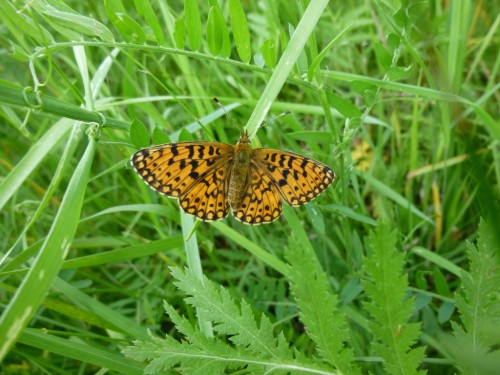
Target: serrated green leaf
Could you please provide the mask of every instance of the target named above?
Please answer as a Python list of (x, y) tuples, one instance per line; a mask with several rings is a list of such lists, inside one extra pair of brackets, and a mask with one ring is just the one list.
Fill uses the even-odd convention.
[(462, 273), (462, 285), (460, 289), (455, 295), (455, 301), (460, 317), (460, 324), (452, 322), (454, 339), (447, 343), (448, 348), (463, 370), (463, 374), (482, 373), (496, 373), (491, 369), (498, 369), (499, 362), (498, 357), (498, 350), (494, 351), (498, 344), (498, 332), (500, 304), (500, 298), (498, 290), (500, 283), (500, 262), (498, 254), (499, 242), (497, 225), (481, 220), (479, 225), (477, 247), (471, 243), (467, 243), (467, 253), (470, 264), (470, 271)]
[(349, 339), (346, 318), (338, 309), (337, 297), (331, 290), (326, 275), (322, 270), (314, 254), (310, 254), (294, 241), (290, 243), (286, 256), (290, 264), (288, 275), (291, 285), (291, 290), (300, 312), (300, 319), (304, 324), (311, 338), (315, 342), (318, 353), (325, 360), (343, 373), (350, 374), (359, 374), (360, 370), (354, 363), (353, 351), (347, 347), (346, 343)]
[(250, 36), (248, 24), (246, 16), (243, 8), (241, 4), (240, 0), (229, 0), (229, 7), (230, 17), (234, 41), (237, 49), (238, 54), (242, 62), (248, 63), (251, 59), (251, 51)]
[(150, 143), (150, 139), (148, 131), (144, 124), (138, 119), (134, 119), (130, 127), (130, 139), (133, 144), (139, 148), (149, 147)]
[(397, 239), (397, 231), (391, 231), (388, 224), (382, 222), (369, 236), (369, 242), (371, 246), (371, 255), (365, 259), (363, 269), (367, 277), (362, 283), (369, 301), (365, 302), (364, 306), (371, 315), (369, 326), (374, 336), (373, 350), (384, 359), (383, 366), (388, 374), (420, 374), (424, 372), (417, 370), (422, 362), (424, 354), (424, 347), (412, 348), (419, 336), (420, 328), (418, 324), (408, 322), (414, 308), (412, 299), (405, 298), (408, 288), (407, 274), (403, 274), (404, 264), (404, 253), (396, 247)]
[[(172, 274), (176, 280), (175, 284), (189, 296), (184, 300), (214, 321), (214, 330), (220, 334), (215, 337), (207, 337), (195, 327), (172, 306), (165, 302), (165, 309), (178, 330), (184, 337), (181, 342), (168, 335), (163, 339), (152, 337), (148, 340), (134, 342), (134, 346), (127, 347), (122, 353), (141, 362), (148, 362), (145, 373), (165, 373), (168, 369), (181, 368), (187, 373), (204, 375), (208, 373), (216, 374), (229, 372), (233, 373), (240, 368), (258, 374), (269, 372), (278, 374), (293, 373), (327, 373), (331, 368), (308, 358), (297, 351), (292, 351), (283, 334), (273, 335), (273, 327), (271, 322), (264, 314), (260, 318), (260, 325), (256, 320), (249, 304), (244, 301), (237, 303), (226, 289), (215, 284), (206, 278), (202, 280), (189, 269), (184, 272), (177, 268), (172, 268)], [(227, 337), (234, 343), (228, 346)]]
[(196, 51), (200, 48), (202, 39), (202, 27), (200, 14), (197, 0), (184, 0), (184, 8), (185, 22), (190, 43), (191, 49)]

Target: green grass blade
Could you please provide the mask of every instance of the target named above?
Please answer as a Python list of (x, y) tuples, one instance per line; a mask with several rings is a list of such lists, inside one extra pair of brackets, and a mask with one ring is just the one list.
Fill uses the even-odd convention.
[(53, 289), (63, 294), (75, 305), (83, 309), (91, 312), (95, 314), (112, 326), (115, 327), (118, 332), (129, 335), (134, 338), (138, 338), (145, 339), (149, 337), (145, 328), (139, 325), (119, 312), (96, 300), (63, 280), (59, 278), (56, 278), (53, 284)]
[(66, 357), (76, 359), (83, 362), (106, 368), (119, 373), (128, 374), (143, 374), (144, 367), (139, 362), (130, 360), (120, 355), (112, 354), (108, 351), (86, 344), (72, 340), (61, 338), (47, 333), (43, 333), (34, 329), (26, 328), (19, 338), (19, 343), (31, 346), (52, 353), (59, 354)]
[(273, 102), (282, 88), (301, 53), (311, 34), (314, 30), (317, 24), (319, 19), (328, 3), (328, 0), (312, 0), (306, 10), (290, 40), (288, 45), (277, 65), (251, 115), (245, 128), (251, 137), (253, 137), (264, 120)]
[(0, 209), (2, 209), (5, 204), (19, 188), (22, 184), (39, 165), (43, 161), (45, 156), (57, 145), (59, 141), (65, 137), (74, 123), (74, 121), (62, 120), (55, 123), (30, 149), (23, 158), (6, 177), (0, 184)]
[(22, 330), (29, 322), (43, 301), (60, 269), (75, 234), (80, 216), (90, 170), (95, 152), (96, 143), (95, 139), (90, 139), (88, 146), (75, 171), (68, 186), (56, 217), (39, 253), (30, 270), (17, 291), (0, 317), (0, 360), (4, 358)]

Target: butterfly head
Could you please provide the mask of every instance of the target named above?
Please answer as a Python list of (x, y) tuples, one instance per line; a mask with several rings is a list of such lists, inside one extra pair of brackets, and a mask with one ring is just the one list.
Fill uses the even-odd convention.
[(243, 130), (239, 139), (238, 140), (238, 144), (249, 144), (250, 142), (248, 132), (245, 130)]

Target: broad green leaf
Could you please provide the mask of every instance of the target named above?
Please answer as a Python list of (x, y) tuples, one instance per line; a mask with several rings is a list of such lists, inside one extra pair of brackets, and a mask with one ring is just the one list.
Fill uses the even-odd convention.
[(402, 67), (391, 67), (387, 69), (386, 73), (387, 75), (390, 80), (399, 80), (409, 78), (412, 73), (412, 66), (411, 64), (408, 68)]
[[(27, 36), (32, 38), (40, 45), (46, 43), (50, 44), (54, 43), (54, 39), (50, 32), (42, 25), (38, 25), (29, 17), (14, 7), (14, 2), (6, 0), (0, 0), (0, 17), (1, 23), (13, 31), (20, 30)], [(22, 3), (17, 3), (19, 7)]]
[(191, 49), (196, 51), (200, 48), (202, 39), (202, 28), (201, 19), (199, 11), (198, 4), (197, 0), (184, 0), (185, 21), (190, 43)]
[(145, 18), (147, 23), (153, 32), (157, 41), (158, 45), (164, 45), (165, 41), (164, 37), (163, 30), (160, 24), (157, 16), (151, 5), (150, 0), (134, 0), (135, 5), (138, 13)]
[(392, 63), (392, 57), (391, 55), (380, 42), (374, 42), (373, 46), (377, 60), (381, 66), (382, 68), (386, 70), (391, 67)]
[(186, 36), (186, 31), (184, 19), (180, 18), (175, 21), (174, 32), (173, 34), (176, 46), (179, 49), (184, 49)]
[(160, 128), (161, 127), (156, 126), (153, 131), (152, 138), (154, 146), (155, 145), (170, 143), (171, 141), (165, 131)]
[(339, 112), (343, 115), (348, 118), (361, 117), (361, 111), (353, 104), (348, 100), (345, 99), (340, 96), (335, 94), (332, 92), (327, 92), (327, 96), (329, 104)]
[(217, 15), (216, 7), (211, 7), (209, 12), (208, 17), (206, 28), (206, 32), (207, 44), (211, 54), (217, 56), (222, 48), (223, 39), (219, 23), (218, 25), (219, 18)]
[(268, 38), (270, 39), (265, 40), (260, 49), (265, 62), (268, 67), (273, 68), (274, 68), (276, 64), (277, 54), (275, 42), (273, 38)]
[[(73, 11), (69, 11), (66, 5), (63, 11), (60, 8), (59, 2), (54, 2), (50, 5), (40, 2), (35, 2), (33, 6), (38, 11), (47, 17), (56, 25), (62, 28), (65, 28), (71, 31), (88, 36), (97, 37), (105, 41), (110, 42), (114, 40), (113, 34), (111, 32), (105, 25), (92, 18), (81, 15)], [(53, 6), (57, 4), (57, 7)]]
[(240, 0), (229, 0), (229, 5), (230, 17), (233, 35), (234, 42), (236, 46), (238, 54), (242, 62), (248, 63), (251, 59), (251, 51), (250, 36), (248, 24), (246, 16)]
[(150, 137), (147, 129), (143, 123), (139, 119), (134, 119), (130, 127), (130, 138), (131, 142), (139, 148), (144, 148), (150, 146)]

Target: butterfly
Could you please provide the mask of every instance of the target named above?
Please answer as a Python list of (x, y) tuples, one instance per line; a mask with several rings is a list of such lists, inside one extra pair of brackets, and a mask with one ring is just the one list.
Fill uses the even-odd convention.
[(334, 172), (326, 165), (316, 160), (293, 153), (274, 149), (264, 148), (252, 149), (248, 133), (243, 131), (236, 146), (218, 142), (181, 142), (159, 145), (139, 150), (131, 156), (131, 163), (137, 173), (151, 188), (168, 197), (177, 198), (182, 209), (187, 213), (206, 221), (220, 220), (228, 215), (230, 206), (235, 218), (247, 224), (270, 223), (280, 216), (282, 209), (282, 199), (291, 206), (298, 206), (309, 202), (323, 191), (333, 182)]

